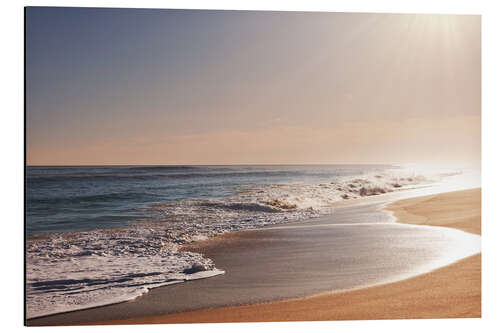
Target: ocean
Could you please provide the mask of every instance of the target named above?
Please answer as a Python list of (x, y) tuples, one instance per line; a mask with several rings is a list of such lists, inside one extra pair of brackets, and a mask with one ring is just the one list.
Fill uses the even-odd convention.
[(183, 244), (231, 231), (250, 229), (304, 220), (330, 213), (334, 202), (395, 191), (420, 184), (430, 180), (394, 165), (296, 165), (262, 166), (114, 166), (26, 167), (26, 232), (28, 236), (26, 243), (27, 312), (29, 318), (125, 301), (136, 297), (155, 287), (223, 274), (210, 259), (199, 254), (178, 250)]
[(339, 165), (335, 166), (127, 166), (55, 167), (27, 167), (27, 219), (26, 227), (28, 235), (59, 232), (70, 232), (123, 226), (153, 217), (148, 209), (152, 204), (174, 202), (185, 199), (222, 198), (227, 197), (254, 185), (309, 184), (329, 183), (347, 176), (358, 176), (379, 171), (381, 172), (396, 168), (392, 166)]

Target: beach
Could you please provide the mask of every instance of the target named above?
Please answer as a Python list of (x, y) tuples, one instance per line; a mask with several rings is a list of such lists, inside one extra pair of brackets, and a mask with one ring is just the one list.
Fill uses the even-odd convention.
[[(148, 323), (186, 323), (284, 321), (345, 320), (442, 318), (481, 318), (481, 254), (465, 259), (427, 274), (410, 279), (390, 284), (338, 294), (326, 295), (288, 301), (239, 307), (214, 309), (156, 317), (140, 318), (113, 323), (131, 324)], [(389, 206), (398, 218), (398, 223), (409, 223), (451, 227), (481, 235), (481, 189), (469, 190), (402, 200)]]
[[(455, 241), (445, 243), (438, 252), (425, 252), (444, 235), (454, 230), (435, 226), (453, 227), (480, 235), (480, 189), (476, 189), (401, 200), (389, 205), (383, 212), (375, 204), (339, 209), (336, 218), (341, 225), (332, 225), (330, 219), (318, 219), (311, 225), (293, 225), (227, 234), (189, 246), (191, 250), (196, 250), (214, 259), (218, 267), (227, 270), (224, 275), (168, 287), (154, 289), (148, 294), (133, 301), (110, 306), (62, 314), (30, 320), (29, 325), (92, 324), (182, 323), (323, 320), (467, 317), (479, 317), (481, 313), (480, 254), (469, 256), (462, 254), (447, 258), (452, 264), (444, 267), (440, 251), (447, 251), (462, 244), (469, 234), (456, 230)], [(342, 239), (347, 237), (345, 246), (352, 246), (347, 231), (353, 228), (358, 236), (364, 230), (370, 239), (364, 239), (363, 246), (355, 245), (345, 250), (357, 258), (366, 258), (365, 262), (356, 260), (343, 270), (354, 276), (364, 277), (357, 281), (347, 281), (341, 273), (336, 282), (329, 274), (339, 275), (334, 266), (349, 264), (352, 258), (333, 257), (332, 262), (327, 262), (332, 254), (318, 258), (332, 242), (338, 247)], [(392, 246), (385, 252), (380, 250), (387, 241), (382, 235), (408, 232), (415, 237), (404, 237), (400, 246)], [(408, 250), (404, 243), (412, 242), (416, 238), (421, 246), (417, 254)], [(398, 223), (384, 223), (388, 210), (398, 218)], [(281, 254), (291, 243), (297, 251), (284, 258)], [(356, 223), (342, 226), (342, 215)], [(365, 219), (368, 214), (371, 222), (377, 219), (376, 211), (379, 215), (380, 223), (366, 223)], [(310, 262), (310, 270), (302, 264), (294, 266), (294, 263)], [(368, 255), (377, 250), (377, 261)], [(327, 291), (355, 289), (351, 291), (331, 293)], [(246, 253), (245, 264), (241, 264), (241, 256)], [(382, 274), (377, 265), (385, 265)], [(364, 248), (366, 252), (356, 252), (358, 248)], [(393, 257), (400, 256), (400, 260), (394, 262)], [(434, 226), (415, 226), (414, 223)], [(374, 244), (372, 249), (365, 243)], [(309, 244), (315, 239), (313, 248)], [(417, 266), (419, 270), (408, 269)], [(299, 233), (301, 238), (293, 238)], [(435, 263), (429, 266), (427, 261)]]
[(44, 7), (28, 6), (24, 9), (25, 114), (23, 176), (23, 325), (28, 326), (58, 326), (169, 323), (197, 323), (487, 317), (481, 294), (482, 254), (481, 205), (482, 158), (481, 65), (481, 15), (364, 13), (326, 11)]

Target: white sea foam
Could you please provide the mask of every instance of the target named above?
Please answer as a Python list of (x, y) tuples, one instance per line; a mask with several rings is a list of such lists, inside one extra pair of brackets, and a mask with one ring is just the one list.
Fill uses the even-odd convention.
[(285, 223), (315, 217), (332, 211), (331, 203), (390, 192), (438, 179), (395, 171), (390, 173), (374, 173), (361, 176), (338, 178), (329, 183), (315, 184), (284, 184), (249, 186), (242, 186), (236, 194), (222, 198), (200, 199), (188, 199), (166, 203), (159, 203), (141, 208), (153, 211), (153, 218), (128, 227), (62, 234), (55, 234), (39, 239), (28, 239), (27, 244), (27, 318), (121, 302), (135, 298), (152, 288), (199, 278), (204, 278), (224, 273), (216, 269), (212, 260), (196, 253), (179, 251), (179, 245), (228, 232)]
[[(179, 252), (176, 244), (164, 242), (163, 230), (137, 226), (128, 228), (109, 230), (100, 230), (48, 237), (47, 239), (27, 240), (27, 306), (28, 318), (54, 313), (120, 302), (137, 297), (151, 288), (224, 273), (214, 268), (212, 261), (197, 253)], [(194, 267), (198, 268), (194, 271), (189, 271)]]

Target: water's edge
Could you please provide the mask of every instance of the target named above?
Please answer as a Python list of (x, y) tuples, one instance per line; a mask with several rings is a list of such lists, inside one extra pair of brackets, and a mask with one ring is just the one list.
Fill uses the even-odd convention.
[[(332, 290), (316, 293), (306, 296), (311, 297), (319, 295), (343, 292), (352, 290), (356, 290), (399, 281), (415, 277), (452, 264), (467, 257), (480, 253), (480, 248), (477, 252), (469, 253), (465, 256), (461, 255), (445, 258), (441, 262), (432, 264), (426, 267), (421, 267), (420, 271), (394, 277), (377, 283), (364, 285), (353, 288)], [(398, 198), (387, 198), (388, 196), (381, 195), (378, 199), (380, 202), (377, 209), (384, 211), (390, 215), (393, 219), (389, 223), (397, 222), (392, 211), (386, 207), (394, 202), (405, 198), (426, 195), (415, 191), (413, 195), (406, 190), (406, 193)], [(162, 289), (166, 285), (160, 285), (156, 287), (149, 288), (143, 293), (128, 299), (121, 300), (117, 302), (110, 303), (68, 311), (64, 311), (28, 318), (28, 320), (44, 318), (53, 316), (57, 314), (74, 312), (88, 310), (92, 308), (109, 306), (115, 304), (126, 302), (136, 298), (151, 290), (154, 292), (158, 289)], [(438, 232), (444, 230), (452, 230), (455, 232), (473, 235), (457, 230), (443, 227), (427, 226), (404, 224), (404, 226), (412, 226), (417, 229), (429, 229)], [(213, 274), (207, 271), (208, 276), (201, 276), (196, 278), (202, 279), (216, 276), (225, 272), (215, 269)], [(352, 201), (350, 205), (345, 207), (350, 207), (354, 208), (363, 204), (363, 199), (357, 202)], [(311, 220), (299, 222), (306, 227)], [(265, 228), (255, 229), (264, 231), (271, 229)], [(277, 229), (282, 228), (279, 226), (272, 229)], [(285, 298), (288, 299), (294, 299), (297, 297)], [(264, 301), (273, 301), (271, 299)], [(248, 303), (252, 305), (257, 303)], [(323, 218), (328, 218), (328, 215)], [(477, 236), (480, 240), (480, 236), (472, 235)], [(287, 225), (282, 226), (286, 227)]]

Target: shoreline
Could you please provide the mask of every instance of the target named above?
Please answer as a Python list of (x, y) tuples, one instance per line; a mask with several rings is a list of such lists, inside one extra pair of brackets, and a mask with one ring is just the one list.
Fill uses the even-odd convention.
[[(171, 311), (166, 315), (150, 307), (155, 302), (168, 303), (168, 299), (173, 292), (173, 300), (177, 289), (155, 289), (151, 291), (151, 296), (156, 295), (156, 299), (146, 295), (147, 300), (141, 298), (137, 301), (123, 303), (123, 306), (112, 306), (100, 308), (103, 312), (108, 312), (108, 316), (93, 316), (97, 311), (85, 311), (63, 314), (59, 316), (29, 320), (27, 325), (69, 325), (126, 324), (165, 323), (188, 323), (253, 321), (322, 320), (403, 318), (413, 318), (407, 314), (400, 317), (394, 314), (386, 316), (373, 316), (365, 314), (357, 307), (355, 312), (350, 315), (333, 315), (330, 310), (328, 316), (318, 314), (325, 312), (318, 308), (314, 310), (302, 309), (301, 314), (293, 311), (283, 311), (283, 305), (287, 308), (300, 308), (307, 304), (314, 307), (314, 303), (318, 301), (325, 302), (324, 297), (330, 298), (334, 297), (338, 301), (344, 300), (344, 305), (335, 304), (336, 309), (345, 308), (345, 304), (350, 303), (352, 297), (356, 298), (357, 293), (392, 285), (430, 275), (434, 272), (402, 279), (395, 282), (378, 283), (348, 291), (340, 291), (336, 288), (319, 290), (306, 292), (301, 296), (287, 297), (272, 300), (260, 299), (251, 299), (246, 303), (251, 305), (229, 304), (229, 306), (217, 304), (198, 308), (187, 307), (183, 310)], [(263, 229), (224, 234), (207, 241), (196, 242), (185, 247), (189, 250), (195, 250), (203, 253), (210, 257), (219, 250), (221, 246), (229, 249), (243, 246), (244, 250), (255, 249), (253, 242), (258, 241), (265, 245), (270, 242), (262, 242), (262, 237), (273, 236), (273, 230)], [(421, 204), (427, 200), (422, 198), (433, 198), (437, 196), (449, 196), (452, 192), (442, 194), (417, 197), (411, 199), (391, 200), (387, 207), (379, 205), (387, 215), (387, 209), (392, 209), (394, 216), (412, 209), (412, 205), (406, 204), (402, 207), (395, 207), (394, 205), (416, 201)], [(197, 284), (190, 285), (186, 288), (195, 288), (194, 293), (199, 292), (201, 286), (205, 284), (207, 288), (215, 283), (198, 280)], [(459, 261), (445, 267), (439, 266), (437, 271), (464, 262), (467, 266), (469, 258), (480, 257), (480, 254)], [(123, 314), (109, 316), (110, 308), (116, 312), (126, 312)], [(446, 316), (434, 316), (430, 314), (421, 318), (433, 318)], [(459, 193), (472, 191), (477, 193), (480, 189), (456, 192)], [(220, 290), (221, 284), (214, 284)], [(475, 270), (480, 272), (480, 259), (479, 266)], [(137, 311), (140, 304), (143, 308)], [(327, 290), (337, 290), (332, 293)], [(267, 315), (261, 315), (263, 310)], [(362, 229), (370, 227), (365, 225)], [(463, 314), (458, 317), (468, 316)]]
[[(155, 316), (98, 322), (90, 323), (95, 325), (124, 324), (197, 323), (293, 321), (338, 320), (403, 319), (438, 318), (481, 318), (481, 252), (425, 274), (391, 283), (349, 291), (324, 293), (301, 298), (248, 305), (213, 308)], [(479, 188), (398, 200), (387, 205), (385, 209), (391, 211), (399, 223), (448, 227), (480, 235), (481, 231), (481, 188)], [(238, 237), (233, 235), (228, 241), (238, 241)]]

